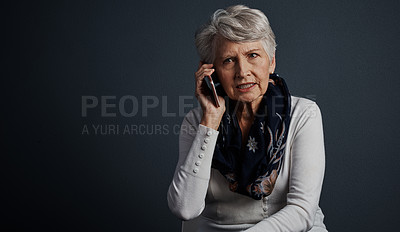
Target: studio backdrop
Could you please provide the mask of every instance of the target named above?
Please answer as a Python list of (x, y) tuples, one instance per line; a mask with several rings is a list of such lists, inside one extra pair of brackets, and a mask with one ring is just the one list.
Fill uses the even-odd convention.
[(3, 166), (2, 170), (3, 188), (1, 227), (11, 231), (179, 231), (181, 223), (168, 209), (166, 195), (178, 157), (178, 139), (180, 126), (185, 114), (198, 105), (194, 93), (194, 76), (199, 60), (194, 44), (194, 33), (215, 10), (235, 4), (242, 4), (262, 10), (267, 16), (276, 35), (276, 72), (284, 77), (293, 95), (307, 98), (317, 102), (322, 112), (325, 133), (326, 169), (320, 204), (325, 214), (325, 223), (329, 231), (394, 231), (397, 226), (400, 188), (397, 182), (400, 144), (399, 139), (399, 56), (400, 52), (399, 1), (358, 0), (350, 1), (278, 1), (272, 0), (252, 1), (16, 1), (3, 7), (3, 48), (5, 59), (2, 78), (3, 100), (1, 128)]

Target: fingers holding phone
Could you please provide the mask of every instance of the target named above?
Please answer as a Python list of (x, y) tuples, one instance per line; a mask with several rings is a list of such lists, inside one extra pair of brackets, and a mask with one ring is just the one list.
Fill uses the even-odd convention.
[(199, 68), (195, 74), (196, 84), (195, 91), (195, 95), (199, 102), (202, 108), (203, 112), (202, 124), (211, 128), (218, 129), (219, 124), (223, 114), (225, 111), (225, 102), (223, 97), (217, 95), (215, 88), (214, 82), (212, 81), (211, 76), (215, 71), (212, 64), (205, 64), (200, 61)]
[(216, 106), (216, 107), (220, 107), (220, 103), (218, 97), (216, 89), (216, 85), (215, 85), (213, 80), (211, 76), (205, 76), (203, 80), (204, 80), (208, 88), (212, 93), (213, 99)]
[(210, 94), (209, 90), (206, 88), (207, 86), (205, 82), (206, 78), (210, 77), (215, 70), (215, 69), (211, 68), (213, 67), (213, 64), (201, 64), (199, 68), (195, 74), (196, 80), (196, 88), (195, 93), (197, 98), (205, 96), (209, 96)]

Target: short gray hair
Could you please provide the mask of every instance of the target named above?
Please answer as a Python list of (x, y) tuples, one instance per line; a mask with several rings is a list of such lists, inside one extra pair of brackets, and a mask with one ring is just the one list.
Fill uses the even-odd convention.
[(259, 10), (250, 8), (243, 5), (234, 5), (236, 6), (231, 6), (225, 9), (219, 9), (211, 16), (210, 20), (197, 31), (195, 35), (195, 42), (201, 61), (208, 63), (213, 63), (215, 58), (216, 35), (219, 35), (233, 42), (253, 42), (261, 40), (264, 49), (268, 55), (271, 62), (276, 50), (275, 36), (271, 28), (268, 20), (264, 13)]

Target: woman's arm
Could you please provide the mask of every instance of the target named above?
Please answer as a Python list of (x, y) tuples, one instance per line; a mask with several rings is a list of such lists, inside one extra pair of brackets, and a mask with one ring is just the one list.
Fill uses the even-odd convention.
[(289, 191), (287, 195), (287, 205), (276, 213), (258, 223), (254, 226), (245, 231), (250, 232), (279, 232), (288, 231), (292, 232), (301, 231), (309, 231), (313, 225), (316, 212), (318, 206), (323, 179), (325, 166), (324, 139), (323, 136), (322, 119), (320, 111), (317, 104), (313, 103), (307, 106), (301, 115), (297, 124), (290, 126), (295, 126), (294, 138), (291, 149), (292, 155), (291, 163), (285, 164), (286, 168), (290, 168), (289, 185)]
[(167, 197), (170, 210), (178, 217), (184, 220), (190, 220), (200, 215), (205, 206), (205, 199), (209, 183), (212, 159), (215, 146), (218, 135), (218, 131), (199, 124), (199, 117), (196, 117), (195, 110), (191, 110), (185, 117), (181, 126), (179, 141), (179, 158), (171, 185), (170, 183)]
[(195, 74), (195, 95), (199, 102), (202, 110), (201, 112), (197, 109), (190, 111), (185, 117), (181, 126), (179, 141), (179, 159), (176, 168), (173, 180), (169, 188), (167, 197), (169, 207), (175, 215), (184, 220), (192, 219), (200, 215), (205, 206), (205, 199), (208, 187), (210, 177), (212, 158), (218, 134), (217, 130), (221, 120), (222, 116), (225, 111), (225, 102), (223, 98), (219, 96), (221, 107), (216, 107), (207, 92), (204, 85), (204, 78), (211, 75), (216, 70), (212, 68), (213, 64), (205, 64), (200, 61), (199, 67)]

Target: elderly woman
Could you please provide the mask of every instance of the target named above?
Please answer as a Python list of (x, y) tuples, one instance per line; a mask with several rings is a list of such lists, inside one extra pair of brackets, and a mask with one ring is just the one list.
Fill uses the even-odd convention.
[[(283, 79), (274, 73), (276, 64), (275, 53), (275, 36), (271, 29), (267, 17), (260, 11), (239, 5), (215, 11), (209, 22), (196, 33), (196, 44), (201, 60), (199, 67), (195, 75), (195, 94), (201, 106), (190, 111), (183, 120), (179, 141), (179, 159), (173, 179), (168, 191), (168, 204), (172, 212), (184, 221), (182, 231), (291, 231), (327, 231), (323, 221), (324, 216), (318, 204), (323, 181), (325, 162), (321, 112), (314, 102), (302, 98), (291, 96)], [(204, 80), (210, 76), (222, 85), (219, 96), (220, 107), (217, 106)]]

